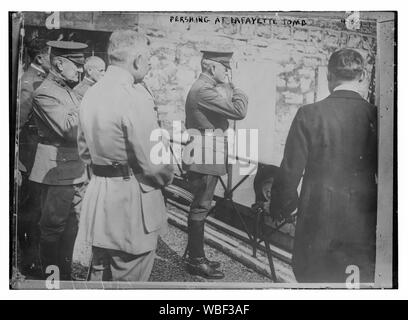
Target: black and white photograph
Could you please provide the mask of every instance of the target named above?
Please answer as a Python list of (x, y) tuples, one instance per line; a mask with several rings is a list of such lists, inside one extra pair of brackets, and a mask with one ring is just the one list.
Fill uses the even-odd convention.
[(92, 289), (398, 289), (398, 264), (396, 163), (397, 57), (397, 11), (41, 11), (9, 11), (9, 104), (10, 188), (9, 219), (10, 239), (9, 284), (11, 290)]

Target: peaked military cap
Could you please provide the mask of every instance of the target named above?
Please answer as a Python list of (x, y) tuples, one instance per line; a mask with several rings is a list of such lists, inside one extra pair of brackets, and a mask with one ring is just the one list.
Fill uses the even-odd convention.
[(231, 57), (232, 59), (233, 52), (227, 52), (209, 51), (204, 50), (200, 51), (203, 53), (203, 59), (206, 59), (218, 62), (224, 65), (226, 68), (231, 69), (230, 63)]
[(84, 49), (88, 47), (87, 44), (82, 43), (78, 42), (68, 41), (50, 41), (46, 44), (51, 47), (51, 56), (57, 56), (66, 58), (77, 64), (85, 64)]

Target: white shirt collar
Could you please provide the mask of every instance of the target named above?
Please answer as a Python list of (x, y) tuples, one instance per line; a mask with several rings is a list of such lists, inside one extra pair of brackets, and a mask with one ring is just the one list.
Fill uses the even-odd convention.
[(97, 82), (95, 81), (90, 78), (86, 76), (84, 76), (84, 80), (88, 81), (88, 82), (93, 84), (93, 83)]
[(216, 82), (212, 77), (207, 74), (203, 73), (200, 74), (207, 78), (213, 83), (217, 83)]
[(350, 84), (346, 83), (340, 85), (333, 89), (335, 90), (332, 91), (336, 91), (343, 90), (352, 91), (358, 93), (360, 96), (361, 94), (355, 86), (355, 85)]
[(31, 63), (30, 66), (36, 70), (40, 72), (45, 74), (46, 72), (39, 66), (33, 63)]

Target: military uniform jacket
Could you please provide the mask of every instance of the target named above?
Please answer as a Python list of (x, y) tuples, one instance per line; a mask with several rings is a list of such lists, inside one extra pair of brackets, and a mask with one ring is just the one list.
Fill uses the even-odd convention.
[[(349, 90), (335, 91), (327, 98), (314, 104), (304, 106), (299, 109), (290, 128), (280, 169), (280, 175), (272, 189), (271, 212), (289, 214), (296, 206), (298, 210), (293, 256), (293, 268), (299, 282), (344, 282), (349, 274), (345, 273), (348, 265), (357, 265), (360, 269), (361, 282), (374, 281), (377, 204), (377, 186), (376, 182), (377, 162), (377, 108), (367, 102), (356, 92)], [(297, 197), (297, 188), (303, 175), (303, 179), (299, 201)]]
[(40, 67), (32, 63), (24, 73), (21, 80), (20, 105), (18, 123), (18, 130), (20, 130), (19, 137), (19, 159), (29, 173), (30, 172), (33, 164), (37, 145), (37, 133), (36, 133), (32, 110), (33, 110), (32, 104), (34, 91), (39, 87), (46, 77), (45, 71)]
[[(224, 94), (217, 87), (217, 83), (207, 75), (201, 74), (192, 86), (188, 94), (185, 107), (186, 117), (186, 129), (196, 129), (202, 132), (203, 136), (206, 129), (217, 129), (225, 132), (229, 125), (228, 119), (235, 120), (241, 120), (246, 116), (248, 101), (246, 94), (242, 91), (236, 88), (232, 89), (232, 95)], [(226, 174), (226, 163), (222, 164), (201, 164), (194, 163), (190, 164), (184, 164), (184, 168), (189, 171), (193, 171), (205, 174), (218, 175), (222, 175)], [(202, 154), (204, 160), (206, 152), (214, 153), (214, 159), (216, 154), (217, 143), (214, 142), (212, 150), (206, 150), (204, 144)]]
[(32, 111), (32, 103), (34, 91), (39, 87), (46, 77), (46, 73), (39, 66), (31, 64), (27, 70), (24, 73), (21, 80), (20, 108), (19, 128), (21, 129), (27, 122)]
[(39, 139), (33, 167), (30, 176), (30, 180), (35, 182), (52, 185), (71, 185), (85, 182), (84, 165), (79, 156), (77, 146), (77, 132), (79, 117), (78, 101), (76, 96), (66, 83), (55, 73), (52, 70), (38, 89), (34, 92), (33, 103), (33, 109), (38, 130)]
[(77, 95), (78, 99), (81, 101), (83, 97), (89, 88), (95, 84), (95, 81), (92, 80), (86, 77), (84, 77), (84, 78), (78, 85), (74, 87), (74, 91)]
[(151, 148), (159, 142), (150, 141), (151, 132), (158, 128), (153, 99), (141, 84), (134, 85), (132, 75), (125, 70), (115, 66), (110, 66), (103, 78), (90, 88), (82, 101), (80, 109), (80, 125), (78, 139), (79, 153), (85, 162), (100, 165), (110, 165), (113, 161), (132, 166), (134, 174), (128, 179), (120, 177), (109, 178), (92, 176), (83, 201), (77, 242), (83, 241), (89, 245), (122, 251), (132, 254), (138, 254), (152, 250), (156, 247), (158, 234), (162, 233), (166, 228), (167, 217), (162, 193), (160, 188), (171, 181), (173, 174), (173, 166), (163, 164), (154, 164), (150, 157)]

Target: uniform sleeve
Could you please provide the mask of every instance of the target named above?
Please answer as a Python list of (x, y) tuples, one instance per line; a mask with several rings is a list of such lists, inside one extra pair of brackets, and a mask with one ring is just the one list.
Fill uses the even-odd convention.
[(33, 93), (34, 89), (32, 85), (30, 85), (28, 80), (24, 79), (22, 81), (20, 96), (20, 101), (19, 122), (19, 129), (21, 129), (27, 121), (30, 113), (32, 109), (32, 103)]
[(245, 117), (247, 112), (248, 98), (244, 92), (236, 88), (233, 89), (232, 95), (232, 99), (229, 99), (223, 95), (214, 87), (209, 86), (205, 86), (200, 89), (198, 96), (198, 106), (203, 109), (211, 111), (221, 115), (228, 119), (237, 120), (241, 120)]
[(54, 97), (49, 96), (44, 94), (39, 94), (34, 97), (33, 102), (34, 110), (43, 121), (58, 135), (62, 138), (66, 139), (70, 141), (77, 141), (77, 132), (79, 117), (78, 112), (78, 108), (74, 108), (68, 109), (60, 103), (60, 101)]
[(82, 128), (81, 123), (79, 120), (78, 127), (78, 133), (77, 142), (79, 155), (80, 157), (84, 163), (90, 165), (91, 163), (91, 158), (88, 146), (86, 142), (85, 136), (83, 131)]
[[(128, 158), (132, 167), (137, 167), (141, 169), (145, 178), (151, 181), (157, 186), (161, 187), (171, 183), (173, 176), (173, 166), (170, 164), (154, 164), (150, 158), (150, 154), (153, 146), (159, 142), (150, 141), (150, 137), (153, 130), (157, 130), (159, 129), (153, 106), (147, 105), (137, 105), (130, 103), (127, 114), (124, 117), (122, 121), (125, 134), (129, 143)], [(132, 161), (137, 162), (132, 164)]]
[(297, 189), (304, 172), (309, 152), (308, 137), (305, 122), (304, 111), (300, 107), (291, 125), (285, 146), (284, 155), (280, 168), (278, 176), (272, 187), (271, 194), (270, 212), (276, 217), (287, 216), (294, 211), (297, 207), (298, 198)]

